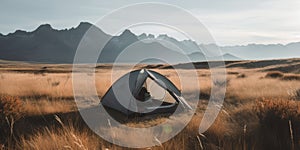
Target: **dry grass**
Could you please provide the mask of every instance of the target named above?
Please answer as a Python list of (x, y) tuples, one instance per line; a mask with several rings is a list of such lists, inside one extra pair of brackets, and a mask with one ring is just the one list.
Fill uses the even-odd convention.
[(273, 72), (268, 72), (265, 77), (268, 78), (280, 78), (284, 76), (284, 74), (282, 72), (278, 71), (271, 71)]
[(292, 94), (292, 98), (296, 100), (300, 100), (300, 89), (294, 89), (296, 90), (292, 91), (291, 96)]
[(281, 72), (277, 71), (270, 71), (272, 72), (268, 72), (265, 76), (267, 78), (279, 78), (283, 80), (293, 80), (300, 81), (300, 76), (296, 74), (285, 74)]
[(74, 101), (72, 100), (52, 100), (42, 99), (38, 100), (26, 99), (24, 100), (23, 109), (24, 113), (25, 113), (28, 115), (40, 115), (56, 113), (64, 113), (74, 111), (78, 110), (77, 109), (77, 107)]
[(247, 77), (243, 72), (242, 74), (238, 74), (237, 77), (238, 78), (246, 78)]
[(242, 78), (237, 80), (231, 79), (230, 84), (227, 88), (227, 99), (236, 101), (236, 99), (238, 103), (242, 103), (247, 101), (251, 101), (262, 98), (262, 97), (267, 98), (274, 99), (278, 98), (289, 99), (291, 98), (291, 92), (299, 88), (299, 81), (287, 81), (278, 79), (268, 78), (260, 78), (264, 75), (261, 73), (255, 73), (251, 75), (250, 76), (249, 74), (247, 78)]
[(282, 77), (282, 80), (293, 80), (300, 81), (300, 76), (298, 75), (286, 75)]
[(3, 78), (0, 81), (1, 82), (0, 89), (0, 93), (2, 93), (17, 96), (27, 96), (34, 97), (32, 96), (38, 97), (42, 96), (55, 97), (72, 97), (73, 95), (71, 83), (70, 75), (66, 74), (53, 74), (47, 75), (49, 74), (43, 75), (30, 74), (12, 73), (4, 73), (2, 74)]
[[(297, 74), (274, 72), (264, 73), (257, 69), (252, 69), (230, 68), (227, 75), (227, 88), (224, 106), (213, 125), (204, 134), (199, 134), (197, 131), (207, 104), (207, 99), (210, 97), (212, 85), (210, 75), (210, 71), (206, 69), (198, 69), (199, 81), (201, 95), (200, 100), (196, 114), (186, 128), (172, 139), (150, 149), (269, 149), (293, 149), (291, 148), (299, 149), (300, 134), (299, 97), (300, 81), (296, 78)], [(7, 149), (123, 149), (127, 149), (106, 142), (95, 134), (86, 126), (82, 120), (78, 121), (79, 116), (77, 110), (73, 97), (71, 73), (45, 73), (41, 74), (27, 73), (1, 72), (0, 77), (0, 94), (13, 95), (5, 99), (9, 104), (5, 103), (3, 111), (6, 117), (12, 114), (14, 120), (20, 119), (14, 113), (22, 112), (21, 122), (16, 121), (14, 126), (10, 124), (6, 127), (16, 127), (20, 130), (25, 129), (23, 132), (7, 129), (5, 134), (10, 134), (16, 137), (1, 135), (1, 142)], [(165, 75), (177, 86), (181, 89), (181, 80), (184, 80), (186, 84), (192, 86), (184, 87), (187, 96), (197, 90), (193, 88), (195, 83), (191, 76), (190, 70), (181, 70), (185, 75), (183, 78), (179, 79), (176, 72), (171, 69), (155, 69), (159, 72)], [(110, 77), (111, 73), (108, 69), (99, 69), (96, 74), (96, 81), (97, 93), (99, 97), (103, 96), (113, 82)], [(169, 117), (163, 116), (157, 116), (143, 121), (137, 120), (132, 120), (124, 125), (140, 128), (152, 126), (165, 121)], [(128, 142), (136, 142), (131, 140), (134, 134), (118, 132), (118, 128), (113, 130), (120, 135), (126, 135), (127, 139), (122, 139), (119, 135), (116, 139)], [(49, 115), (60, 114), (69, 114), (74, 112), (74, 114), (65, 118), (61, 118), (61, 121), (53, 119), (48, 119)], [(125, 74), (127, 70), (123, 70), (119, 75)], [(88, 94), (89, 88), (83, 87)], [(82, 79), (82, 86), (86, 82)], [(83, 77), (90, 74), (81, 74)], [(58, 69), (63, 72), (63, 67)], [(44, 120), (47, 124), (40, 123)], [(150, 139), (143, 139), (144, 142)], [(95, 101), (96, 105), (100, 101)], [(52, 65), (52, 71), (55, 71)]]
[(223, 149), (293, 149), (300, 149), (300, 103), (296, 101), (292, 101), (283, 99), (264, 99), (251, 102), (231, 109), (231, 108), (226, 109), (226, 113), (220, 113), (217, 119), (211, 127), (204, 133), (205, 139), (203, 143), (207, 149), (214, 149), (218, 148)]
[(263, 143), (263, 149), (292, 149), (292, 147), (296, 147), (296, 149), (299, 149), (300, 143), (300, 103), (296, 101), (291, 101), (284, 99), (267, 99), (269, 100), (264, 99), (264, 100), (257, 102), (255, 109), (256, 110), (260, 125), (257, 133), (260, 135), (259, 141)]
[(0, 109), (1, 121), (7, 117), (11, 118), (15, 118), (16, 119), (21, 117), (23, 112), (23, 109), (22, 102), (19, 97), (17, 97), (6, 95), (0, 95)]
[(67, 126), (64, 126), (64, 128), (57, 129), (55, 128), (46, 128), (32, 136), (28, 139), (24, 137), (20, 139), (19, 148), (22, 149), (37, 149), (41, 150), (56, 149), (71, 149), (78, 150), (99, 149), (103, 149), (106, 147), (101, 147), (101, 143), (98, 141), (100, 140), (96, 135), (89, 131), (80, 131), (76, 129), (71, 125)]
[(3, 143), (11, 144), (11, 143), (13, 136), (13, 134), (12, 136), (14, 122), (23, 116), (23, 112), (22, 101), (17, 97), (6, 95), (0, 95), (0, 133), (1, 137), (0, 138), (0, 142)]

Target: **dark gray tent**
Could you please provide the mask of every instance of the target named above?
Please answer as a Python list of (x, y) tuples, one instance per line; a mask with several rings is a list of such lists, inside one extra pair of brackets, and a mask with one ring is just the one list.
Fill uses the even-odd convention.
[[(182, 106), (183, 108), (192, 109), (189, 105), (181, 95), (180, 90), (168, 79), (164, 76), (156, 72), (149, 70), (144, 69), (140, 70), (136, 70), (128, 73), (123, 76), (114, 83), (102, 98), (101, 103), (105, 108), (113, 109), (126, 115), (136, 114), (145, 114), (166, 113), (171, 113), (175, 111), (178, 106)], [(150, 80), (158, 86), (153, 89), (155, 90), (160, 88), (164, 90), (166, 94), (170, 95), (171, 98), (173, 98), (174, 102), (169, 102), (165, 101), (166, 96), (158, 99), (151, 95), (148, 100), (142, 101), (138, 100), (137, 97), (140, 92), (145, 85), (147, 80)], [(152, 94), (150, 91), (150, 95)]]

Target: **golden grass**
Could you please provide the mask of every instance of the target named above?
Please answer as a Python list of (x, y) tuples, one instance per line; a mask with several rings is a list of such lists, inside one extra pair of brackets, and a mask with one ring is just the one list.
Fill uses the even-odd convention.
[[(293, 130), (294, 145), (297, 149), (300, 146), (299, 139), (300, 134), (299, 129), (299, 107), (298, 102), (293, 101), (269, 99), (271, 100), (254, 101), (238, 108), (225, 110), (220, 113), (217, 119), (209, 129), (209, 130), (202, 134), (197, 133), (202, 114), (199, 114), (194, 117), (185, 129), (172, 139), (160, 145), (150, 148), (153, 149), (217, 149), (242, 149), (246, 147), (252, 149), (276, 149), (279, 147), (282, 149), (290, 149), (291, 145), (290, 130)], [(79, 128), (76, 122), (70, 122), (68, 123), (61, 123), (61, 128), (54, 127), (50, 128), (47, 127), (31, 136), (28, 138), (22, 138), (18, 145), (23, 148), (28, 149), (45, 149), (45, 145), (47, 145), (47, 149), (62, 149), (66, 148), (79, 149), (128, 149), (126, 148), (117, 146), (109, 143), (100, 138), (87, 128)], [(137, 135), (121, 132), (116, 127), (113, 131), (119, 134), (115, 138), (122, 141), (133, 142), (130, 137)], [(126, 124), (131, 126), (139, 124), (140, 127), (144, 127), (148, 122), (136, 122)], [(158, 123), (164, 118), (157, 118), (149, 123)], [(122, 135), (126, 135), (127, 139), (118, 139)], [(289, 129), (289, 120), (291, 120), (292, 127)], [(144, 142), (150, 139), (143, 139), (142, 142)]]
[(285, 81), (277, 79), (263, 78), (263, 74), (259, 73), (257, 73), (250, 76), (250, 74), (247, 78), (237, 79), (236, 80), (232, 79), (231, 78), (230, 83), (227, 88), (227, 98), (229, 99), (233, 99), (241, 101), (248, 100), (253, 100), (258, 99), (263, 97), (266, 98), (272, 98), (270, 99), (277, 98), (281, 98), (290, 99), (292, 95), (291, 96), (291, 92), (299, 88), (299, 81)]
[[(105, 149), (114, 150), (127, 149), (129, 148), (120, 147), (109, 143), (100, 138), (95, 134), (87, 128), (79, 129), (76, 125), (71, 123), (67, 124), (61, 123), (62, 128), (48, 127), (38, 132), (30, 137), (31, 138), (22, 137), (17, 147), (24, 149), (42, 149), (40, 150), (47, 149), (76, 149), (80, 150), (95, 149)], [(199, 143), (194, 141), (197, 141), (197, 133), (193, 132), (197, 129), (196, 123), (193, 123), (194, 126), (189, 126), (173, 139), (172, 139), (166, 143), (160, 143), (162, 144), (151, 148), (152, 149), (188, 149), (192, 148), (199, 147)], [(118, 132), (118, 137), (128, 137), (122, 140), (130, 140), (130, 137), (135, 135), (126, 133)], [(141, 139), (141, 141), (135, 141), (138, 142), (146, 142)], [(117, 132), (117, 130), (114, 131)], [(123, 134), (123, 136), (120, 135)]]
[[(299, 75), (284, 73), (280, 78), (265, 78), (268, 73), (260, 72), (256, 69), (242, 69), (232, 68), (228, 70), (227, 81), (227, 88), (224, 106), (213, 125), (205, 133), (201, 134), (197, 132), (204, 111), (207, 105), (207, 100), (210, 96), (212, 83), (211, 84), (210, 73), (207, 69), (201, 69), (197, 70), (199, 79), (200, 90), (202, 97), (196, 114), (186, 128), (175, 137), (167, 142), (150, 149), (246, 149), (275, 149), (279, 147), (282, 149), (300, 148), (300, 128), (299, 103), (293, 100), (299, 100), (300, 80), (285, 80), (282, 78)], [(71, 74), (67, 73), (47, 73), (41, 74), (2, 72), (0, 76), (0, 94), (8, 94), (20, 100), (24, 124), (16, 122), (16, 127), (23, 126), (35, 126), (34, 122), (26, 122), (27, 117), (43, 117), (50, 114), (67, 113), (77, 111), (76, 105), (73, 99), (72, 83)], [(11, 149), (108, 149), (127, 149), (109, 143), (100, 138), (91, 131), (86, 126), (83, 121), (77, 122), (78, 116), (68, 117), (69, 122), (62, 121), (59, 125), (51, 124), (40, 127), (30, 132), (17, 135), (19, 138), (9, 140), (2, 136), (1, 144)], [(99, 98), (103, 96), (113, 82), (110, 77), (111, 73), (108, 69), (104, 69), (96, 73), (96, 85)], [(147, 127), (164, 122), (167, 118), (163, 115), (140, 122), (139, 120), (126, 123), (127, 126), (138, 127)], [(175, 71), (170, 69), (161, 70), (155, 70), (165, 75), (177, 86), (181, 89), (181, 83)], [(189, 85), (195, 84), (191, 77), (190, 70), (180, 70), (186, 75), (180, 79)], [(185, 88), (186, 94), (191, 93), (199, 89), (194, 89), (192, 85)], [(136, 136), (125, 133), (117, 132), (119, 134), (128, 135), (126, 139), (120, 139), (128, 142), (132, 142), (130, 136)], [(119, 75), (125, 74), (127, 70), (123, 70)], [(84, 80), (80, 81), (84, 86)], [(88, 74), (81, 74), (84, 76)], [(89, 92), (88, 88), (85, 89)]]
[(103, 149), (106, 147), (101, 147), (101, 143), (98, 141), (100, 140), (96, 135), (89, 131), (78, 131), (78, 129), (76, 129), (71, 125), (67, 126), (64, 126), (64, 128), (57, 129), (53, 128), (46, 128), (32, 136), (28, 139), (24, 137), (20, 139), (19, 148), (24, 149), (36, 149), (40, 150), (57, 149), (71, 149), (78, 150), (99, 149)]
[(66, 74), (55, 74), (47, 75), (49, 74), (43, 75), (30, 74), (12, 73), (2, 73), (2, 77), (3, 76), (0, 80), (1, 83), (0, 88), (0, 93), (3, 93), (11, 95), (20, 96), (41, 96), (46, 95), (50, 97), (68, 97), (73, 96), (73, 92), (72, 91), (70, 75)]
[(17, 97), (6, 95), (0, 95), (0, 138), (0, 144), (3, 143), (5, 143), (10, 144), (12, 140), (13, 135), (12, 134), (13, 130), (13, 126), (16, 120), (17, 120), (24, 116), (23, 115), (24, 111), (23, 113), (22, 101)]
[(284, 74), (282, 72), (278, 71), (270, 71), (272, 72), (268, 72), (265, 77), (268, 78), (280, 78), (284, 76)]
[(74, 101), (70, 100), (53, 100), (41, 99), (39, 100), (25, 99), (23, 103), (23, 111), (28, 115), (40, 115), (56, 113), (64, 113), (74, 111), (78, 110), (77, 109), (77, 107)]
[(0, 119), (1, 121), (6, 118), (4, 117), (16, 118), (16, 119), (21, 117), (23, 112), (22, 102), (19, 97), (17, 97), (6, 95), (0, 95), (0, 115), (1, 115)]
[(260, 137), (259, 141), (263, 143), (262, 147), (265, 149), (295, 149), (293, 148), (299, 149), (300, 143), (300, 104), (298, 101), (294, 101), (283, 99), (264, 99), (256, 103), (254, 110), (256, 110), (260, 125), (258, 129), (257, 133)]
[(299, 75), (295, 75), (291, 74), (292, 75), (286, 75), (282, 77), (282, 80), (293, 80), (300, 81), (300, 76)]

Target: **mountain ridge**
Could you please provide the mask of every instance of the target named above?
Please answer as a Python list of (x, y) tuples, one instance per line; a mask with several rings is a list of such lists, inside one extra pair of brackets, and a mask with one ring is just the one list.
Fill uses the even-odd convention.
[[(22, 61), (48, 62), (53, 63), (72, 63), (76, 52), (77, 47), (81, 39), (87, 30), (92, 27), (95, 27), (96, 37), (99, 38), (110, 38), (103, 50), (98, 61), (104, 63), (109, 63), (114, 62), (119, 54), (126, 48), (135, 43), (140, 45), (130, 48), (145, 48), (149, 51), (156, 51), (152, 49), (165, 50), (175, 54), (168, 57), (177, 57), (179, 58), (171, 58), (172, 62), (179, 62), (184, 60), (179, 57), (189, 56), (194, 61), (206, 61), (206, 57), (210, 57), (206, 53), (204, 54), (202, 50), (210, 51), (212, 52), (220, 48), (215, 44), (199, 44), (191, 40), (178, 40), (165, 34), (162, 34), (155, 37), (153, 34), (148, 34), (144, 33), (140, 35), (136, 35), (127, 29), (118, 36), (113, 36), (106, 33), (92, 24), (87, 22), (81, 22), (78, 26), (67, 29), (55, 29), (49, 24), (43, 24), (34, 30), (29, 32), (21, 30), (16, 30), (15, 32), (4, 35), (0, 33), (0, 59)], [(270, 58), (300, 57), (300, 42), (292, 42), (294, 43), (282, 44), (270, 44), (266, 45), (262, 44), (253, 44), (234, 46), (222, 46), (220, 47), (222, 54), (220, 54), (211, 60), (224, 58), (224, 60), (260, 59)], [(154, 44), (147, 44), (142, 41), (151, 39)], [(137, 54), (141, 52), (137, 49), (133, 51)], [(124, 60), (130, 61), (130, 59), (126, 58)], [(165, 42), (157, 42), (160, 40)], [(278, 51), (275, 54), (274, 51)]]

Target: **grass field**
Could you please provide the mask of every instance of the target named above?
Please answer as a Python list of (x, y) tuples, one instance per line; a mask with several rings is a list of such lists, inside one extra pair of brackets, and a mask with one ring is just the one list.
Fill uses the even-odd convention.
[[(226, 62), (227, 78), (226, 96), (222, 109), (213, 125), (204, 134), (199, 134), (197, 131), (211, 94), (211, 75), (205, 63), (195, 63), (201, 88), (198, 107), (191, 121), (185, 129), (172, 139), (164, 143), (160, 143), (156, 146), (147, 149), (274, 149), (300, 149), (300, 59), (288, 59), (284, 60), (254, 61)], [(0, 149), (127, 149), (109, 143), (99, 137), (90, 130), (79, 115), (73, 96), (72, 84), (71, 65), (34, 64), (0, 61)], [(96, 85), (98, 96), (101, 98), (112, 84), (111, 77), (111, 65), (97, 65), (96, 70)], [(136, 68), (150, 68), (168, 77), (176, 86), (180, 87), (180, 81), (175, 71), (166, 65), (141, 65)], [(144, 127), (162, 122), (169, 117), (162, 115), (158, 115), (150, 117), (128, 120), (125, 124), (129, 126)], [(194, 81), (189, 80), (190, 70), (185, 69), (185, 64), (177, 65), (185, 75), (181, 80), (189, 81), (193, 85)], [(128, 136), (123, 142), (137, 142), (130, 140), (131, 134), (118, 132), (119, 135), (124, 134)], [(98, 100), (86, 107), (92, 107), (99, 104)], [(191, 88), (187, 91), (200, 90)]]

